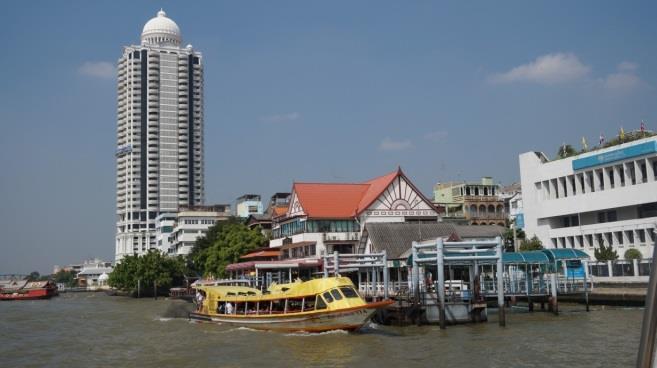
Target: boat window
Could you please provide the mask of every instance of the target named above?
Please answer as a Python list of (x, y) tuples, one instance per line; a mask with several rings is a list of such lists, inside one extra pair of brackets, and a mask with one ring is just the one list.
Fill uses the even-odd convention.
[(329, 292), (328, 291), (324, 293), (323, 296), (326, 301), (326, 302), (330, 303), (333, 302), (333, 298)]
[(359, 296), (355, 290), (353, 288), (349, 287), (341, 287), (340, 289), (343, 295), (347, 298), (355, 298), (359, 297)]
[(326, 309), (327, 307), (326, 303), (324, 301), (320, 295), (317, 295), (316, 299), (315, 308), (317, 310)]
[(272, 301), (272, 313), (276, 314), (277, 313), (283, 313), (285, 309), (285, 302), (286, 301), (278, 299), (280, 300), (276, 300)]
[(310, 311), (315, 309), (315, 298), (307, 297), (304, 300), (304, 311)]
[(288, 306), (287, 313), (292, 313), (301, 312), (302, 304), (302, 299), (288, 299)]
[(335, 300), (340, 300), (342, 299), (342, 295), (340, 293), (337, 289), (333, 289), (332, 291), (331, 289), (331, 293)]

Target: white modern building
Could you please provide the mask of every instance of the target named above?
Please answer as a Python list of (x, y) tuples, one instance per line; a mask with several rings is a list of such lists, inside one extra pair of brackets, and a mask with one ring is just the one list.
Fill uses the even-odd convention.
[(536, 234), (547, 248), (575, 248), (585, 250), (593, 257), (595, 249), (601, 244), (613, 246), (621, 258), (628, 248), (636, 248), (646, 257), (651, 257), (654, 238), (653, 230), (657, 221), (657, 137), (651, 137), (558, 160), (551, 161), (541, 152), (530, 152), (519, 155), (519, 160), (523, 199), (525, 230), (528, 238)]
[(141, 254), (156, 248), (156, 218), (161, 213), (177, 212), (180, 206), (194, 206), (204, 203), (203, 109), (203, 63), (201, 54), (193, 49), (191, 45), (181, 47), (182, 39), (179, 27), (162, 10), (144, 25), (140, 44), (124, 47), (123, 54), (118, 61), (118, 99), (117, 122), (117, 226), (115, 252), (117, 261), (126, 255)]
[(171, 247), (170, 236), (173, 231), (176, 221), (177, 217), (177, 213), (162, 213), (156, 217), (156, 238), (157, 248), (161, 253), (166, 254), (173, 254), (173, 251)]
[(214, 205), (210, 206), (198, 206), (190, 208), (181, 209), (177, 214), (176, 220), (172, 231), (169, 237), (169, 248), (166, 253), (170, 255), (185, 255), (190, 253), (197, 239), (203, 236), (207, 233), (208, 229), (219, 221), (227, 220), (231, 215), (231, 210), (230, 205)]
[(519, 229), (524, 229), (524, 218), (523, 209), (522, 192), (520, 183), (514, 183), (512, 184), (501, 188), (500, 193), (500, 199), (504, 201), (505, 211), (508, 215), (509, 223)]
[(261, 200), (261, 196), (256, 194), (245, 194), (236, 199), (236, 215), (239, 217), (246, 218), (253, 215), (263, 214), (263, 205)]

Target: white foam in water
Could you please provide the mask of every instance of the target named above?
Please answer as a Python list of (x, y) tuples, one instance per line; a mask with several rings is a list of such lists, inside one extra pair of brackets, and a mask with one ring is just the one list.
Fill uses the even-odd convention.
[(349, 332), (344, 330), (330, 330), (332, 331), (328, 331), (317, 333), (304, 332), (292, 333), (284, 334), (284, 336), (297, 336), (301, 337), (318, 336), (326, 335), (339, 334), (349, 334)]

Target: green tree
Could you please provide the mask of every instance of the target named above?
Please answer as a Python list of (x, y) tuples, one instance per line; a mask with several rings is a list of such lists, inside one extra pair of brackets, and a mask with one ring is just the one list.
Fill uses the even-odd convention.
[(579, 153), (569, 144), (565, 144), (561, 146), (560, 146), (558, 151), (556, 155), (556, 159), (561, 159), (577, 155)]
[(77, 282), (76, 278), (77, 274), (76, 272), (71, 270), (71, 271), (60, 270), (52, 276), (55, 283), (62, 283), (69, 287), (73, 287), (76, 286)]
[(624, 259), (629, 260), (633, 260), (635, 259), (640, 260), (642, 257), (642, 255), (640, 251), (636, 249), (632, 248), (627, 250), (626, 250), (624, 254)]
[(36, 281), (40, 280), (41, 276), (39, 272), (37, 271), (32, 271), (26, 278), (27, 280), (32, 281)]
[(207, 236), (198, 239), (188, 258), (190, 268), (199, 274), (205, 276), (226, 277), (225, 268), (228, 264), (238, 262), (240, 257), (248, 252), (263, 246), (267, 241), (259, 229), (251, 229), (247, 226), (237, 219), (230, 219), (227, 221), (219, 222), (208, 230)]
[(542, 243), (539, 238), (535, 235), (532, 238), (528, 239), (524, 239), (521, 243), (519, 247), (520, 252), (521, 251), (527, 251), (542, 250), (543, 248)]
[[(505, 251), (510, 252), (516, 251), (515, 250), (513, 242), (514, 238), (514, 237), (512, 228), (507, 228), (509, 229), (506, 229), (503, 235), (504, 242), (505, 246)], [(525, 232), (521, 229), (516, 229), (516, 239), (519, 241), (525, 240), (526, 236)], [(511, 224), (511, 226), (516, 226), (513, 224)]]
[(176, 281), (180, 282), (186, 272), (185, 260), (181, 257), (170, 257), (163, 255), (157, 251), (153, 250), (142, 256), (126, 256), (117, 264), (111, 274), (109, 275), (108, 284), (113, 287), (130, 292), (136, 291), (138, 282), (139, 281), (142, 288), (148, 292), (150, 291), (147, 287), (152, 287), (156, 285), (158, 289), (169, 289)]
[(605, 247), (605, 245), (600, 243), (600, 247), (594, 250), (594, 255), (597, 261), (602, 261), (617, 260), (619, 257), (616, 251), (613, 249), (611, 245)]

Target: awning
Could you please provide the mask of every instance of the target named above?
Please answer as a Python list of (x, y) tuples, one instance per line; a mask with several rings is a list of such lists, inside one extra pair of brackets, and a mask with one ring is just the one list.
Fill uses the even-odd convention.
[(312, 259), (295, 259), (271, 261), (252, 261), (230, 264), (226, 266), (226, 271), (238, 271), (260, 269), (283, 269), (296, 268), (317, 267), (321, 265), (322, 261), (318, 259), (310, 258)]
[(246, 255), (240, 257), (240, 259), (247, 259), (265, 257), (278, 257), (280, 254), (280, 250), (276, 249), (271, 249), (273, 250), (261, 250), (246, 254)]

